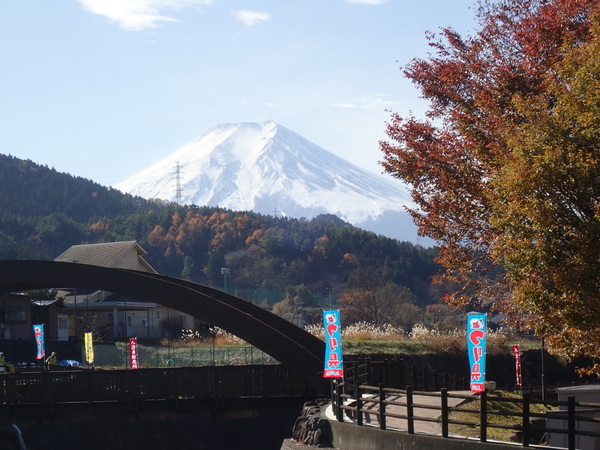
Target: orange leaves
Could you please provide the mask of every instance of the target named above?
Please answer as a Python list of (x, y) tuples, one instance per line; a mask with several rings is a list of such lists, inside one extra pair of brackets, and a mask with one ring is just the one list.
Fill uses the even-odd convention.
[(208, 215), (193, 211), (189, 211), (184, 215), (178, 212), (173, 213), (170, 226), (167, 231), (159, 225), (150, 233), (149, 240), (153, 245), (163, 248), (164, 253), (171, 258), (178, 256), (182, 258), (189, 253), (218, 253), (240, 241), (248, 246), (258, 244), (263, 234), (262, 230), (254, 230), (251, 235), (247, 237), (254, 225), (247, 214), (236, 215), (230, 212), (214, 212)]
[(258, 229), (253, 231), (252, 235), (247, 238), (245, 242), (246, 246), (250, 247), (254, 245), (258, 245), (260, 242), (260, 240), (264, 233), (262, 230)]
[(442, 38), (430, 37), (435, 53), (426, 60), (414, 59), (404, 71), (430, 103), (427, 120), (394, 115), (386, 130), (391, 142), (381, 142), (384, 170), (408, 183), (419, 209), (412, 212), (422, 234), (435, 238), (440, 247), (438, 260), (447, 270), (435, 279), (460, 284), (456, 292), (445, 299), (452, 304), (495, 303), (511, 313), (532, 314), (538, 331), (550, 334), (553, 348), (568, 355), (583, 354), (600, 357), (600, 336), (590, 330), (600, 328), (600, 246), (590, 243), (600, 241), (600, 106), (600, 22), (600, 7), (595, 0), (502, 0), (483, 4), (478, 13), (480, 28), (474, 36), (465, 39), (450, 29), (442, 30)]
[(95, 223), (90, 226), (90, 230), (94, 233), (101, 234), (111, 230), (114, 228), (114, 224), (113, 224), (112, 220), (107, 219), (106, 222), (99, 221)]

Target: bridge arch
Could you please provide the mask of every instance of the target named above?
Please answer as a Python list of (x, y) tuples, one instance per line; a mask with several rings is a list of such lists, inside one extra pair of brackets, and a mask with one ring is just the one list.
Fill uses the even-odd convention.
[(297, 373), (316, 387), (321, 388), (325, 385), (322, 375), (325, 346), (324, 342), (297, 326), (249, 302), (222, 291), (192, 282), (162, 275), (123, 269), (118, 269), (74, 263), (49, 261), (5, 260), (0, 262), (0, 292), (4, 293), (36, 289), (63, 287), (92, 288), (114, 292), (155, 302), (181, 311), (204, 320), (228, 331), (267, 353)]

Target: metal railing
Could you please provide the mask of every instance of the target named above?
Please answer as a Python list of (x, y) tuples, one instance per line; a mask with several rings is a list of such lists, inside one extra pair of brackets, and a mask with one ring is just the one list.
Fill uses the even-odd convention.
[[(587, 429), (600, 430), (600, 403), (576, 402), (574, 397), (568, 397), (568, 401), (533, 401), (526, 392), (521, 398), (507, 398), (480, 393), (475, 396), (469, 393), (450, 393), (447, 388), (442, 388), (440, 392), (416, 391), (411, 385), (404, 389), (385, 388), (383, 382), (376, 386), (354, 384), (333, 381), (332, 398), (333, 410), (337, 420), (341, 422), (350, 420), (359, 426), (364, 426), (366, 416), (369, 422), (383, 430), (388, 429), (390, 420), (399, 419), (404, 426), (393, 428), (413, 434), (417, 423), (435, 423), (442, 438), (450, 438), (450, 424), (466, 426), (479, 431), (479, 441), (488, 442), (488, 432), (492, 427), (515, 431), (515, 436), (520, 436), (520, 444), (527, 448), (531, 443), (533, 432), (547, 436), (552, 433), (564, 435), (565, 448), (575, 450), (577, 439), (584, 437), (600, 438), (600, 432)], [(461, 405), (449, 407), (449, 399), (471, 400), (475, 398), (480, 402), (479, 409), (475, 410)], [(512, 416), (518, 418), (518, 423), (507, 424), (495, 423), (494, 416)], [(558, 408), (548, 413), (533, 412), (533, 405), (542, 405), (546, 408)], [(456, 412), (467, 413), (473, 420), (458, 420), (451, 414)], [(498, 404), (518, 405), (518, 411), (512, 411), (508, 408), (497, 407)], [(583, 409), (597, 411), (599, 414), (587, 414)], [(539, 423), (533, 424), (536, 419), (546, 423), (543, 427)], [(495, 409), (488, 407), (493, 400)], [(434, 414), (425, 414), (429, 409)]]
[(363, 360), (344, 362), (344, 378), (347, 387), (363, 384), (377, 385), (382, 383), (389, 388), (405, 389), (411, 385), (414, 389), (426, 391), (434, 391), (444, 388), (454, 390), (469, 389), (469, 384), (467, 378), (412, 365), (406, 365), (404, 359), (386, 359), (382, 361), (372, 361), (369, 357)]
[(55, 370), (0, 375), (0, 405), (23, 403), (55, 403), (81, 401), (104, 401), (144, 399), (195, 398), (223, 398), (281, 396), (307, 396), (313, 391), (308, 383), (286, 367), (281, 365), (257, 365), (253, 366), (216, 366), (198, 367), (102, 370), (85, 369), (73, 370)]

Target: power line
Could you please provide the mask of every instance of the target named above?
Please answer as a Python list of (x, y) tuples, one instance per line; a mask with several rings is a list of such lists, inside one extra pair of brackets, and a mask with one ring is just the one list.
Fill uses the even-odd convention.
[(181, 205), (182, 201), (182, 196), (181, 175), (182, 174), (181, 167), (178, 161), (176, 162), (175, 171), (175, 182), (176, 180), (175, 189), (175, 195), (176, 203), (180, 205)]

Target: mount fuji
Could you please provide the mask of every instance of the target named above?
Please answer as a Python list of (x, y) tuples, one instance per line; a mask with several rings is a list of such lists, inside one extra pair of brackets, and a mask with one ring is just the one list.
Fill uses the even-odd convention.
[(277, 213), (290, 217), (310, 219), (320, 214), (333, 214), (355, 226), (402, 241), (419, 242), (415, 225), (402, 206), (411, 204), (410, 195), (397, 183), (363, 169), (317, 146), (291, 130), (271, 121), (261, 123), (248, 123), (217, 125), (196, 139), (149, 168), (114, 186), (118, 190), (146, 198), (155, 198), (187, 204), (218, 206), (237, 211), (251, 210), (265, 215)]

